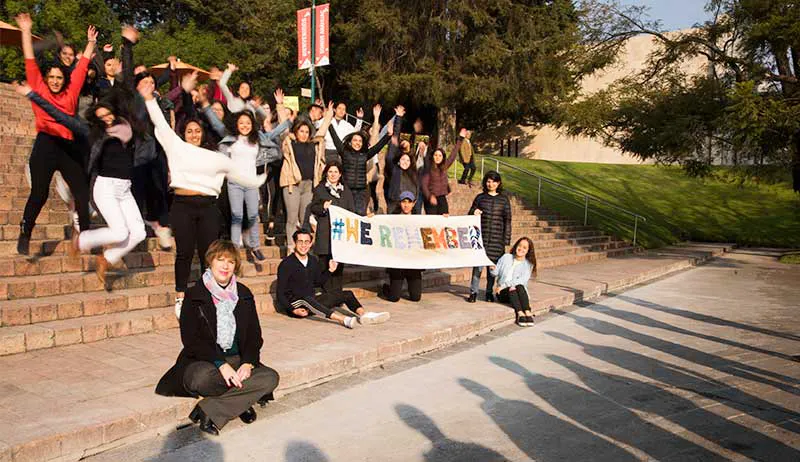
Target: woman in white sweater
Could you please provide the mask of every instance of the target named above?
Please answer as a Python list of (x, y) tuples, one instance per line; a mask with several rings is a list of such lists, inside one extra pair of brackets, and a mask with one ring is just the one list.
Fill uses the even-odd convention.
[(202, 124), (194, 119), (185, 123), (183, 139), (174, 132), (166, 120), (153, 96), (154, 85), (150, 82), (138, 89), (145, 101), (149, 116), (155, 127), (155, 136), (165, 151), (170, 173), (170, 186), (174, 191), (175, 196), (170, 214), (176, 245), (175, 276), (176, 300), (175, 308), (178, 318), (190, 276), (192, 260), (196, 249), (201, 262), (201, 274), (205, 269), (204, 256), (210, 244), (218, 238), (220, 214), (216, 203), (225, 177), (239, 185), (256, 188), (265, 183), (266, 175), (256, 175), (255, 170), (242, 167), (224, 154), (201, 147), (205, 136)]
[(498, 261), (496, 266), (490, 271), (497, 279), (497, 285), (493, 288), (499, 302), (511, 304), (515, 311), (517, 325), (524, 327), (533, 326), (533, 315), (530, 308), (529, 297), (527, 291), (527, 284), (532, 275), (536, 277), (536, 258), (532, 240), (527, 237), (521, 237), (512, 247), (509, 253), (504, 254)]

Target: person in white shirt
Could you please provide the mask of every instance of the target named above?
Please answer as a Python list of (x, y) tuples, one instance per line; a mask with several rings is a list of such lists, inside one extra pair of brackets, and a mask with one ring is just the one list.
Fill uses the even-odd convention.
[(217, 204), (217, 197), (220, 193), (224, 179), (249, 188), (257, 188), (266, 181), (266, 174), (256, 175), (255, 168), (244, 168), (226, 155), (203, 147), (205, 134), (202, 123), (192, 118), (186, 122), (183, 131), (185, 140), (177, 135), (166, 120), (153, 95), (154, 85), (151, 79), (138, 89), (144, 100), (150, 118), (155, 128), (155, 136), (164, 149), (170, 172), (170, 185), (175, 194), (170, 216), (176, 244), (175, 275), (176, 298), (175, 311), (179, 318), (191, 271), (192, 260), (196, 249), (201, 261), (201, 273), (206, 270), (203, 258), (211, 243), (218, 238), (220, 214)]

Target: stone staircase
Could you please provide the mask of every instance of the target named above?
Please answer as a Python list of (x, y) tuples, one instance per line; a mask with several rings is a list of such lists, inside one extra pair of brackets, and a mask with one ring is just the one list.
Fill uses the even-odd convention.
[[(160, 251), (154, 238), (149, 238), (124, 258), (124, 268), (110, 274), (104, 287), (94, 275), (94, 255), (71, 258), (66, 253), (71, 229), (69, 212), (52, 187), (50, 198), (38, 219), (31, 241), (31, 257), (16, 255), (16, 244), (21, 216), (29, 190), (24, 170), (35, 136), (32, 111), (27, 100), (18, 96), (6, 85), (0, 85), (0, 96), (4, 102), (0, 112), (0, 194), (0, 356), (177, 328), (177, 323), (172, 310), (174, 291), (174, 251)], [(545, 209), (530, 208), (512, 196), (513, 216), (512, 242), (523, 235), (534, 241), (540, 269), (592, 261), (629, 252), (633, 249), (626, 243)], [(259, 313), (267, 315), (275, 312), (273, 296), (277, 267), (286, 248), (265, 245), (262, 249), (268, 259), (258, 264), (245, 263), (242, 281), (257, 295)], [(382, 268), (348, 266), (345, 271), (345, 284), (362, 300), (376, 296), (385, 274)], [(436, 287), (469, 282), (470, 268), (425, 272), (424, 287)], [(465, 214), (479, 190), (452, 183), (451, 214)], [(199, 270), (199, 262), (195, 258), (195, 268)]]

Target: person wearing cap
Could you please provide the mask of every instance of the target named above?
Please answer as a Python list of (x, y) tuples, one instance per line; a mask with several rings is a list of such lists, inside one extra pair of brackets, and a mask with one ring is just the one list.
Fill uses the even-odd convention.
[[(387, 268), (390, 282), (382, 286), (382, 297), (391, 302), (395, 302), (400, 301), (403, 282), (407, 282), (409, 296), (408, 297), (409, 301), (418, 302), (421, 300), (422, 290), (422, 270), (416, 269), (407, 269)], [(407, 215), (413, 215), (414, 211), (416, 199), (414, 193), (407, 191), (403, 191), (399, 197), (399, 205), (396, 214)]]

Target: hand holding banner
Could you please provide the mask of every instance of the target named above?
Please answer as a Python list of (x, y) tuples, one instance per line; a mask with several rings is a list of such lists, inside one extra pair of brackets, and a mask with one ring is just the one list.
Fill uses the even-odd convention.
[(480, 218), (476, 216), (445, 217), (438, 215), (376, 215), (370, 218), (360, 216), (336, 206), (329, 206), (328, 211), (331, 223), (331, 246), (333, 258), (338, 262), (368, 266), (407, 269), (432, 269), (489, 266), (493, 265), (486, 255), (481, 236)]

